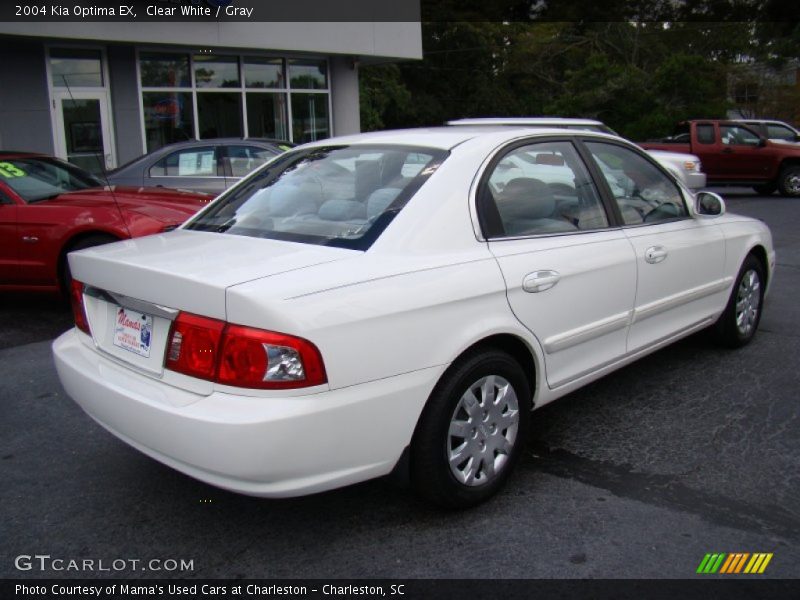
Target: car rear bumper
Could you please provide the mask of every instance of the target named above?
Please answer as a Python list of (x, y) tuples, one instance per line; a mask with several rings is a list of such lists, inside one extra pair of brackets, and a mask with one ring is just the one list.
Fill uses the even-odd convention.
[(207, 396), (181, 390), (112, 361), (85, 344), (74, 328), (56, 339), (53, 345), (56, 368), (65, 390), (92, 418), (125, 442), (166, 465), (211, 485), (250, 495), (268, 497), (283, 497), (309, 494), (389, 474), (410, 441), (421, 410), (444, 367), (434, 367), (342, 389), (297, 396), (244, 397), (216, 391)]

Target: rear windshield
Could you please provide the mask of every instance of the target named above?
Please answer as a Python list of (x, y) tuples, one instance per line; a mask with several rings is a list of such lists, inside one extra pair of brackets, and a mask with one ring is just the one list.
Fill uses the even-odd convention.
[(366, 250), (448, 154), (442, 150), (418, 147), (379, 145), (319, 147), (288, 152), (245, 179), (243, 183), (211, 205), (186, 225), (185, 229), (217, 232)]

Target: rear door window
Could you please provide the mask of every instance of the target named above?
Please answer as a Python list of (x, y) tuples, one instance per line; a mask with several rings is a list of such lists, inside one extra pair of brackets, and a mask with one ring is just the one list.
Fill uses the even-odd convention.
[(715, 137), (714, 126), (711, 124), (698, 124), (696, 127), (697, 142), (701, 144), (713, 144), (715, 141)]
[(511, 150), (499, 160), (491, 172), (481, 193), (484, 210), (485, 233), (488, 238), (532, 236), (608, 228), (608, 220), (597, 191), (585, 167), (573, 145), (566, 141), (533, 143)]

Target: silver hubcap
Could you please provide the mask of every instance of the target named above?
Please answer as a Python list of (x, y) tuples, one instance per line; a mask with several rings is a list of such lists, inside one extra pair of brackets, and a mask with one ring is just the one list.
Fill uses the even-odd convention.
[(461, 397), (450, 420), (447, 447), (447, 455), (451, 472), (459, 482), (469, 486), (480, 486), (492, 481), (502, 470), (506, 464), (517, 437), (519, 418), (519, 408), (517, 396), (511, 384), (505, 378), (495, 375), (491, 375), (482, 378), (471, 385)]
[(800, 195), (800, 173), (795, 172), (788, 176), (785, 183), (788, 192), (793, 195)]
[(759, 311), (761, 298), (760, 291), (760, 280), (756, 271), (751, 269), (746, 272), (742, 279), (737, 293), (736, 308), (736, 323), (739, 333), (743, 336), (749, 336), (755, 326)]

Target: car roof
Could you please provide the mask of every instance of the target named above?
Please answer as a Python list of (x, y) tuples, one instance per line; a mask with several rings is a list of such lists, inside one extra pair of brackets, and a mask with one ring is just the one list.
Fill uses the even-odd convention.
[(589, 131), (568, 130), (556, 127), (548, 128), (543, 127), (527, 128), (523, 126), (511, 128), (506, 125), (489, 126), (482, 125), (473, 127), (465, 126), (454, 127), (450, 126), (380, 131), (325, 139), (305, 144), (302, 147), (318, 147), (342, 144), (346, 145), (365, 144), (385, 144), (426, 147), (449, 150), (469, 140), (484, 136), (488, 137), (493, 136), (501, 143), (518, 137), (522, 134), (539, 137), (550, 135), (588, 135), (614, 139), (619, 139), (607, 134)]
[(476, 125), (517, 125), (521, 126), (530, 125), (542, 126), (551, 125), (555, 126), (560, 125), (605, 125), (601, 121), (589, 119), (577, 118), (551, 117), (489, 117), (487, 118), (467, 118), (447, 121), (447, 125), (457, 125), (461, 126)]

